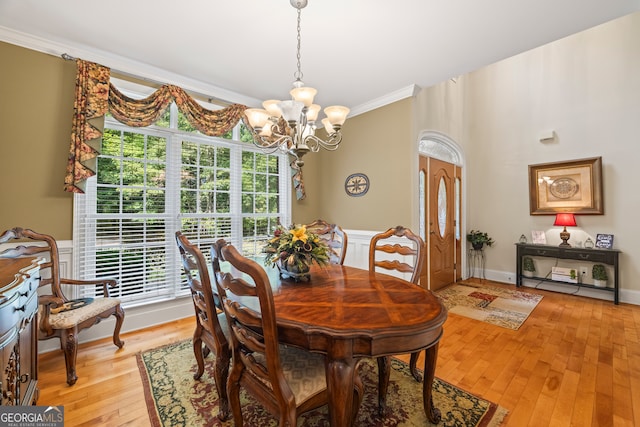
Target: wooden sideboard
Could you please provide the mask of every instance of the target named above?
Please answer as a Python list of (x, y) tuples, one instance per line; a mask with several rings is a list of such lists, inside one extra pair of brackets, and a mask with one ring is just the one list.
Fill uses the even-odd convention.
[(0, 259), (0, 370), (0, 405), (36, 405), (39, 393), (37, 386), (38, 375), (37, 328), (37, 319), (38, 303), (37, 290), (39, 282), (39, 261), (35, 258), (21, 258), (17, 259)]

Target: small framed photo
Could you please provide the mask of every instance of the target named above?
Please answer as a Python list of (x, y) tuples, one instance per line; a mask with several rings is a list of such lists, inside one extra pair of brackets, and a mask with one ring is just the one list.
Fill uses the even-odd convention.
[(597, 234), (596, 236), (595, 247), (598, 248), (608, 249), (612, 249), (613, 245), (614, 235), (610, 234)]
[(533, 244), (546, 244), (546, 236), (544, 231), (532, 231), (532, 240)]

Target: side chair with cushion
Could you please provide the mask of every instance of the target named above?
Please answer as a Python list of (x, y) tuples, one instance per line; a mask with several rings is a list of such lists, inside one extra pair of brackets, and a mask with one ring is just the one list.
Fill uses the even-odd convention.
[[(218, 418), (223, 421), (229, 418), (229, 409), (226, 386), (231, 356), (231, 351), (228, 338), (230, 333), (224, 312), (220, 310), (221, 306), (216, 286), (212, 283), (205, 257), (197, 245), (192, 244), (182, 232), (178, 231), (175, 235), (182, 262), (183, 267), (191, 293), (196, 319), (196, 327), (193, 337), (193, 348), (198, 367), (197, 371), (194, 375), (194, 379), (199, 380), (204, 372), (204, 359), (212, 350), (215, 356), (214, 373), (214, 379), (219, 398), (219, 409)], [(220, 268), (218, 260), (214, 258), (212, 268), (214, 275), (220, 274)]]
[[(217, 283), (224, 310), (231, 330), (233, 358), (228, 385), (229, 399), (236, 427), (243, 427), (243, 421), (240, 400), (240, 386), (255, 398), (270, 412), (279, 419), (279, 426), (295, 427), (300, 414), (327, 404), (328, 400), (324, 356), (303, 350), (279, 344), (275, 307), (271, 286), (265, 270), (254, 261), (244, 257), (232, 246), (221, 240), (214, 245), (217, 258), (228, 262), (239, 272), (237, 278), (228, 273), (222, 275)], [(355, 405), (353, 417), (355, 416), (363, 395), (362, 383), (358, 377), (354, 391)], [(251, 278), (252, 283), (246, 282), (243, 276)], [(241, 296), (243, 304), (236, 302)], [(259, 307), (260, 312), (254, 311)]]
[[(39, 310), (38, 315), (39, 321), (38, 338), (42, 340), (58, 338), (65, 356), (67, 383), (71, 386), (77, 382), (76, 367), (76, 360), (78, 344), (78, 333), (82, 330), (88, 328), (113, 315), (116, 319), (112, 342), (121, 349), (125, 343), (119, 337), (125, 314), (119, 299), (110, 297), (110, 289), (118, 284), (114, 279), (78, 280), (60, 278), (59, 254), (57, 244), (53, 237), (20, 227), (7, 230), (0, 237), (0, 243), (6, 243), (13, 240), (24, 240), (34, 242), (7, 249), (0, 253), (0, 258), (43, 257), (46, 261), (40, 265), (41, 276), (38, 296)], [(68, 299), (62, 292), (62, 285), (77, 286), (85, 286), (89, 285), (101, 290), (103, 297), (73, 301)], [(50, 285), (50, 291), (44, 289)]]
[(330, 224), (323, 220), (319, 219), (305, 226), (307, 229), (317, 235), (325, 241), (331, 250), (330, 263), (343, 265), (346, 254), (348, 241), (348, 236), (341, 227), (335, 224)]
[[(370, 242), (369, 255), (369, 271), (374, 271), (378, 268), (403, 273), (411, 273), (410, 282), (418, 285), (423, 264), (424, 241), (421, 237), (415, 234), (410, 229), (400, 226), (396, 226), (373, 236)], [(379, 406), (380, 412), (384, 410), (390, 374), (390, 357), (378, 357), (379, 373)], [(410, 364), (410, 370), (416, 381), (420, 382), (422, 378), (416, 367), (420, 352), (411, 353)], [(392, 238), (399, 238), (404, 240), (402, 244), (398, 243), (391, 244), (386, 240)], [(410, 262), (406, 257), (412, 258)]]

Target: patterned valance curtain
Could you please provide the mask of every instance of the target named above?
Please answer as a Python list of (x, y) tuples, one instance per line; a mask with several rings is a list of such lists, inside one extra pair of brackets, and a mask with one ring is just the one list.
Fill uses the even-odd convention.
[(90, 121), (101, 118), (109, 111), (116, 120), (133, 127), (142, 127), (151, 125), (161, 117), (171, 102), (175, 102), (191, 124), (202, 133), (211, 136), (222, 136), (234, 127), (243, 116), (246, 106), (235, 104), (220, 110), (208, 110), (201, 106), (181, 88), (171, 85), (163, 86), (147, 98), (136, 100), (125, 96), (110, 83), (110, 69), (99, 64), (77, 59), (77, 73), (70, 149), (65, 180), (65, 191), (84, 193), (86, 179), (95, 175), (96, 158), (99, 154), (102, 132)]

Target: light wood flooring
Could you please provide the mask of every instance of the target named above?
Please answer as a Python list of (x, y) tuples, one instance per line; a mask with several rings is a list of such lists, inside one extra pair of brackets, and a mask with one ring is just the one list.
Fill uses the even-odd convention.
[[(519, 331), (514, 331), (451, 314), (445, 324), (445, 332), (440, 345), (436, 375), (443, 379), (510, 410), (504, 426), (640, 426), (640, 306), (621, 304), (617, 306), (610, 302), (526, 288), (521, 288), (527, 292), (539, 293), (545, 296)], [(81, 345), (78, 352), (77, 370), (78, 382), (72, 387), (66, 386), (63, 354), (55, 351), (40, 356), (39, 385), (41, 391), (38, 405), (65, 405), (65, 426), (150, 426), (135, 355), (138, 352), (191, 337), (194, 326), (194, 318), (184, 320), (122, 335), (126, 345), (120, 351), (107, 339)], [(515, 287), (484, 281), (488, 285)]]

